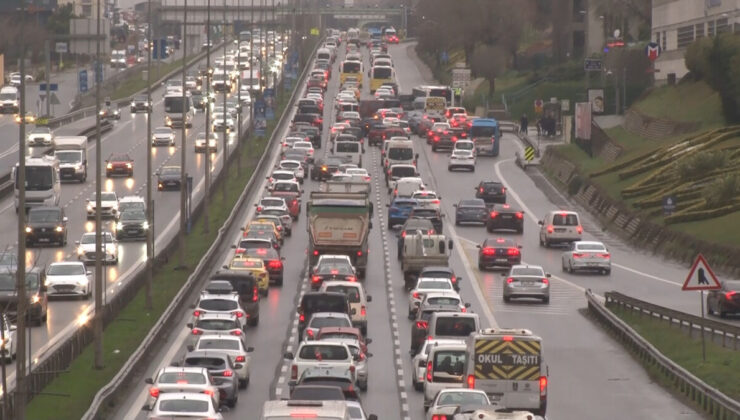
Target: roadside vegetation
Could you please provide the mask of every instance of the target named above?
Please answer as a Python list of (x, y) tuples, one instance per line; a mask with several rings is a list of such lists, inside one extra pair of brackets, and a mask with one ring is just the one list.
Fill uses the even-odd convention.
[[(617, 316), (628, 324), (638, 333), (666, 356), (702, 380), (708, 385), (719, 390), (735, 400), (740, 400), (740, 356), (737, 351), (730, 348), (725, 348), (712, 341), (711, 337), (705, 335), (706, 351), (706, 361), (702, 361), (702, 345), (698, 334), (694, 334), (694, 338), (690, 337), (687, 330), (681, 329), (677, 326), (669, 326), (666, 322), (645, 314), (641, 316), (631, 311), (618, 308), (610, 308)], [(654, 366), (646, 366), (647, 372), (664, 386), (676, 392), (680, 392), (672, 382)]]
[[(44, 394), (35, 396), (28, 406), (27, 418), (41, 420), (72, 420), (81, 418), (96, 393), (114, 377), (157, 321), (217, 236), (219, 228), (223, 225), (242, 192), (252, 176), (255, 168), (267, 145), (269, 138), (277, 123), (278, 118), (269, 122), (265, 137), (251, 137), (243, 141), (240, 149), (242, 166), (241, 173), (237, 171), (236, 159), (232, 161), (222, 182), (226, 182), (226, 197), (221, 192), (222, 184), (214, 184), (209, 202), (209, 231), (204, 233), (204, 220), (199, 217), (195, 220), (190, 234), (186, 237), (185, 264), (190, 270), (177, 270), (178, 262), (175, 250), (172, 258), (162, 264), (156, 264), (153, 279), (153, 310), (145, 310), (145, 292), (143, 287), (136, 296), (104, 330), (103, 349), (105, 368), (99, 371), (93, 368), (94, 353), (92, 345), (88, 345), (81, 355), (72, 363), (67, 372), (61, 374), (44, 389)], [(282, 115), (288, 96), (279, 88), (276, 116)]]

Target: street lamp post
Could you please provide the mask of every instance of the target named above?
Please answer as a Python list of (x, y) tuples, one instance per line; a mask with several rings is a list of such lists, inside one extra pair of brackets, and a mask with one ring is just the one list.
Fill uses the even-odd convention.
[[(211, 104), (210, 100), (211, 76), (210, 58), (211, 44), (211, 25), (210, 21), (211, 1), (208, 0), (207, 5), (206, 38), (207, 36), (206, 67), (206, 96), (207, 100), (205, 120), (205, 129), (204, 168), (205, 172), (204, 181), (204, 203), (207, 203), (210, 191), (210, 168), (211, 158), (210, 135), (210, 118)], [(209, 214), (208, 205), (203, 205), (204, 217), (204, 233), (209, 233)]]
[(147, 158), (146, 202), (147, 222), (149, 227), (146, 234), (146, 257), (145, 302), (145, 309), (152, 309), (152, 298), (153, 256), (154, 225), (153, 220), (152, 185), (152, 120), (152, 106), (151, 87), (152, 83), (151, 74), (152, 40), (152, 16), (151, 12), (152, 0), (148, 0), (148, 18), (147, 38), (148, 48), (147, 71)]
[(94, 328), (94, 369), (100, 369), (104, 368), (103, 351), (103, 275), (103, 259), (105, 255), (102, 245), (102, 229), (101, 200), (102, 180), (101, 175), (102, 157), (100, 100), (100, 77), (98, 73), (102, 71), (102, 67), (100, 63), (101, 47), (100, 43), (101, 31), (101, 0), (97, 0), (97, 18), (95, 75), (96, 81), (95, 85), (96, 107), (96, 183), (95, 188), (96, 192), (95, 229), (95, 305)]
[[(223, 100), (223, 117), (224, 123), (222, 161), (222, 191), (224, 202), (225, 203), (227, 192), (226, 178), (227, 178), (228, 147), (228, 139), (231, 133), (229, 132), (227, 123), (227, 98), (228, 94), (224, 91)], [(224, 64), (224, 72), (226, 77), (226, 65), (227, 46), (226, 35), (226, 0), (224, 0), (222, 29)]]
[(183, 54), (182, 61), (182, 98), (181, 109), (182, 113), (181, 130), (181, 149), (180, 158), (181, 162), (180, 177), (180, 220), (179, 243), (179, 266), (185, 268), (185, 238), (187, 227), (187, 188), (185, 188), (187, 180), (186, 167), (186, 145), (187, 127), (186, 114), (188, 110), (186, 92), (186, 72), (187, 50), (187, 0), (184, 0), (183, 17), (183, 39), (182, 48)]

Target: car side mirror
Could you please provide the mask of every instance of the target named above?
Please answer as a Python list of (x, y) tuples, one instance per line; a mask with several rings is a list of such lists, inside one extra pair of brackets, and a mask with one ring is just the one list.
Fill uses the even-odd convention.
[(194, 325), (193, 323), (187, 323), (186, 326), (187, 328), (192, 329)]
[(548, 278), (551, 278), (552, 274), (551, 276), (551, 273), (547, 273), (544, 275)]
[(191, 352), (195, 350), (195, 347), (193, 345), (189, 345), (186, 347), (189, 352)]
[(372, 221), (369, 221), (368, 226), (369, 229), (372, 229), (373, 227)]
[(458, 204), (453, 204), (453, 207), (457, 208), (458, 206)]
[(543, 225), (543, 221), (538, 221), (538, 225), (542, 226)]
[(286, 359), (290, 359), (290, 360), (294, 359), (294, 356), (292, 352), (285, 352), (283, 356), (285, 360)]
[(365, 344), (367, 345), (371, 344), (373, 340), (370, 338), (366, 338), (365, 340)]
[(518, 250), (519, 249), (522, 249), (522, 245), (517, 245)]
[(80, 245), (80, 241), (76, 241), (74, 242), (76, 246), (79, 246)]
[(378, 420), (378, 419), (377, 415), (373, 414), (372, 414), (368, 416), (368, 420)]
[(145, 411), (151, 411), (151, 407), (148, 405), (146, 404), (142, 406), (142, 410)]
[(372, 302), (372, 297), (371, 295), (367, 295), (366, 297), (366, 301), (369, 303), (370, 302)]
[(145, 378), (144, 382), (147, 384), (153, 384), (153, 382), (154, 382), (152, 378)]
[(89, 269), (88, 271), (87, 269), (86, 274), (88, 276), (92, 275), (92, 273)]
[(450, 240), (448, 242), (448, 249), (451, 250), (453, 249), (453, 242), (454, 241)]
[(156, 171), (155, 174), (156, 176), (160, 176), (160, 171)]
[(223, 269), (227, 269), (228, 270), (229, 269), (228, 265), (223, 265), (222, 267)]
[(247, 347), (246, 350), (246, 352), (250, 353), (254, 351), (254, 347)]
[(62, 219), (62, 222), (67, 223), (68, 221), (68, 217), (64, 216)]
[(469, 303), (465, 303), (464, 306), (466, 308), (470, 308), (471, 306), (471, 304)]
[(180, 362), (175, 361), (170, 364), (171, 367), (178, 367), (180, 366)]
[(235, 249), (238, 247), (235, 245), (231, 245), (231, 249)]

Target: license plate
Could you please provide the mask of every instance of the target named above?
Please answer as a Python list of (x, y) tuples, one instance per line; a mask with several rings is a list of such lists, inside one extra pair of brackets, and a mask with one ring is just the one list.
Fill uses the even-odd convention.
[(534, 285), (534, 283), (532, 282), (523, 282), (520, 284), (524, 287), (530, 287)]
[(567, 230), (563, 228), (555, 228), (554, 231), (557, 232), (564, 232)]
[(497, 262), (505, 262), (509, 261), (505, 258), (498, 258), (494, 260)]
[(38, 241), (41, 242), (48, 242), (51, 240), (48, 238), (38, 238)]
[(512, 215), (502, 215), (502, 219), (511, 219), (512, 217)]
[(594, 262), (590, 262), (586, 264), (589, 266), (596, 266), (599, 264)]

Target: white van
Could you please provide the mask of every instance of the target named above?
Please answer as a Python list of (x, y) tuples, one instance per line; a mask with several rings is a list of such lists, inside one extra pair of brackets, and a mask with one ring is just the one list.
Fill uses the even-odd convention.
[(360, 142), (346, 141), (336, 141), (333, 146), (332, 154), (341, 157), (345, 157), (349, 159), (348, 163), (352, 163), (362, 167), (362, 150)]
[(317, 51), (317, 57), (316, 55), (317, 60), (329, 60), (330, 62), (333, 60), (333, 56), (332, 51), (328, 48), (319, 48)]
[(413, 142), (410, 139), (393, 137), (383, 143), (383, 148), (382, 152), (383, 158), (383, 167), (387, 169), (396, 164), (406, 164), (415, 165), (418, 154), (414, 154)]
[(393, 198), (400, 197), (405, 197), (409, 198), (417, 191), (425, 189), (425, 185), (420, 177), (404, 177), (406, 178), (401, 178), (395, 181), (395, 186), (388, 191), (393, 193)]
[(542, 220), (538, 222), (540, 226), (539, 240), (540, 246), (548, 247), (552, 244), (580, 241), (582, 237), (583, 230), (578, 213), (571, 211), (555, 210), (557, 211), (550, 211)]
[(424, 391), (424, 408), (428, 409), (438, 392), (443, 389), (456, 388), (463, 388), (464, 384), (465, 367), (465, 363), (467, 356), (467, 348), (466, 343), (462, 342), (458, 344), (440, 344), (429, 349), (423, 387)]
[[(25, 164), (25, 183), (26, 187), (25, 198), (25, 211), (32, 207), (45, 206), (58, 206), (60, 201), (61, 193), (61, 184), (59, 170), (59, 161), (53, 156), (44, 155), (43, 157), (26, 157)], [(16, 164), (11, 174), (11, 179), (14, 185), (14, 197), (16, 213), (19, 211), (20, 202), (19, 201), (19, 178), (18, 173), (19, 165)]]
[(15, 114), (20, 112), (19, 111), (20, 95), (17, 87), (11, 86), (7, 86), (0, 89), (0, 112), (5, 113), (11, 113)]

